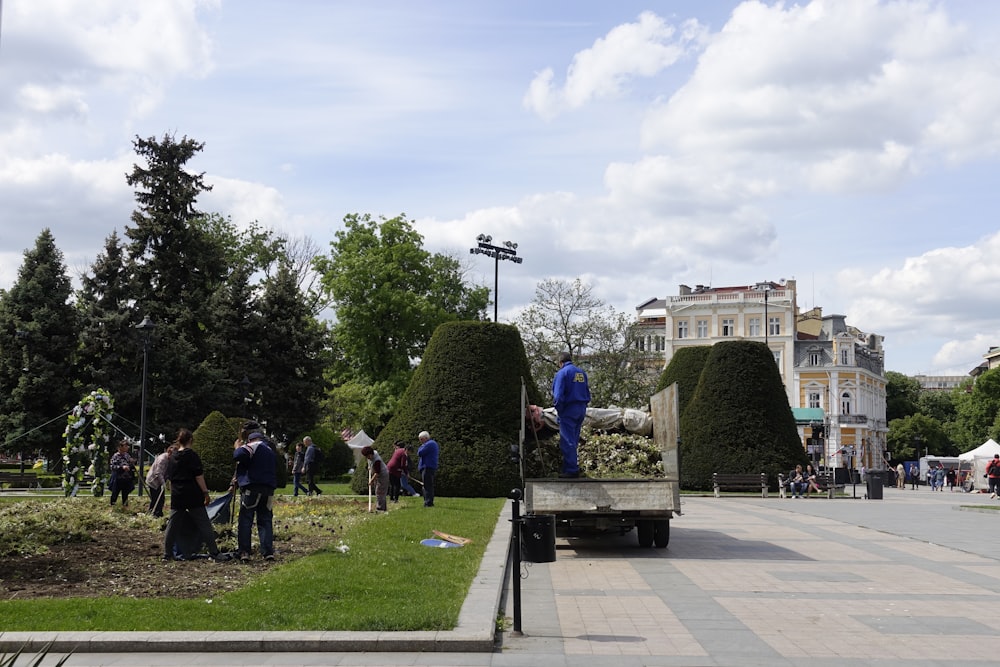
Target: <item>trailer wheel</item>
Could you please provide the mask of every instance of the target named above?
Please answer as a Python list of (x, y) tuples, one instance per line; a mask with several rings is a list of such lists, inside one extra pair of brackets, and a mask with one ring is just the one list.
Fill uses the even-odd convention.
[(655, 530), (653, 521), (641, 519), (636, 522), (636, 525), (638, 541), (640, 547), (647, 548), (652, 546), (654, 541), (654, 536)]
[(666, 548), (668, 545), (670, 537), (670, 519), (661, 519), (653, 522), (654, 532), (654, 544), (656, 548)]

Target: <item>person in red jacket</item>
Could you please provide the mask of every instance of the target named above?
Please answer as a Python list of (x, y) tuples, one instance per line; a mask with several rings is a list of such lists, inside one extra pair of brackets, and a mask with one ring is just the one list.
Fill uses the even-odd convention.
[(398, 440), (394, 442), (395, 449), (388, 462), (387, 467), (389, 475), (389, 499), (393, 502), (397, 502), (405, 485), (408, 495), (416, 495), (413, 491), (407, 479), (409, 471), (409, 458), (407, 454), (405, 442)]
[(991, 494), (991, 499), (997, 497), (1000, 492), (1000, 454), (995, 454), (993, 460), (987, 465), (987, 475), (989, 483), (989, 487)]

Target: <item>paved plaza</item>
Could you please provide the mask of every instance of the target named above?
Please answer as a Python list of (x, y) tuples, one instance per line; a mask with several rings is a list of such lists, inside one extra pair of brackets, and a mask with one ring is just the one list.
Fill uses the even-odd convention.
[[(673, 519), (669, 549), (639, 549), (634, 535), (557, 541), (556, 563), (522, 565), (522, 635), (508, 631), (489, 649), (481, 640), (493, 624), (504, 578), (501, 566), (509, 529), (509, 509), (502, 514), (482, 569), (454, 633), (384, 633), (280, 633), (283, 645), (258, 636), (173, 636), (172, 641), (190, 642), (183, 650), (147, 652), (127, 632), (100, 640), (129, 642), (110, 651), (73, 653), (67, 665), (152, 665), (163, 666), (218, 665), (440, 665), (479, 667), (640, 665), (858, 667), (864, 665), (953, 666), (1000, 664), (1000, 513), (963, 506), (996, 504), (985, 495), (885, 488), (883, 500), (863, 500), (864, 487), (857, 486), (857, 497), (796, 499), (733, 497), (682, 497), (684, 516)], [(0, 641), (13, 641), (28, 633), (0, 633)], [(513, 617), (510, 596), (505, 596), (507, 618)], [(316, 650), (294, 651), (296, 641)]]

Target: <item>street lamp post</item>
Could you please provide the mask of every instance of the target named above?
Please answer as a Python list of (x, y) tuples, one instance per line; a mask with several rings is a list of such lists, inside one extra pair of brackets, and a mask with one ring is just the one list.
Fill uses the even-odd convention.
[(523, 258), (517, 257), (516, 251), (519, 244), (508, 241), (503, 241), (503, 247), (491, 245), (492, 240), (492, 236), (481, 234), (477, 235), (477, 248), (470, 248), (470, 254), (482, 254), (495, 259), (494, 304), (494, 322), (498, 322), (498, 266), (500, 260), (508, 260), (518, 264), (522, 263)]
[(762, 291), (764, 295), (764, 319), (765, 345), (769, 347), (769, 332), (768, 309), (768, 301), (769, 293), (773, 288), (772, 282), (759, 282), (753, 288), (758, 291)]
[(141, 323), (134, 327), (143, 333), (143, 362), (140, 419), (139, 456), (139, 472), (138, 495), (141, 498), (144, 479), (144, 465), (146, 430), (147, 384), (150, 335), (156, 325), (147, 314)]

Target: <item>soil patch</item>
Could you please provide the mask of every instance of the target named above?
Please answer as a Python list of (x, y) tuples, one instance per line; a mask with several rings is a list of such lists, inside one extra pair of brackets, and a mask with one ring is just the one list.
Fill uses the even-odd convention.
[[(0, 565), (0, 599), (22, 599), (121, 596), (137, 598), (163, 597), (180, 598), (212, 597), (244, 587), (252, 579), (268, 569), (306, 555), (330, 543), (332, 539), (330, 531), (298, 532), (275, 541), (276, 560), (264, 561), (257, 555), (248, 563), (234, 561), (217, 563), (207, 558), (168, 562), (162, 561), (163, 532), (128, 528), (106, 528), (94, 532), (92, 541), (55, 544), (45, 554), (5, 557)], [(222, 531), (218, 544), (225, 550), (227, 541), (235, 545), (235, 525)]]

